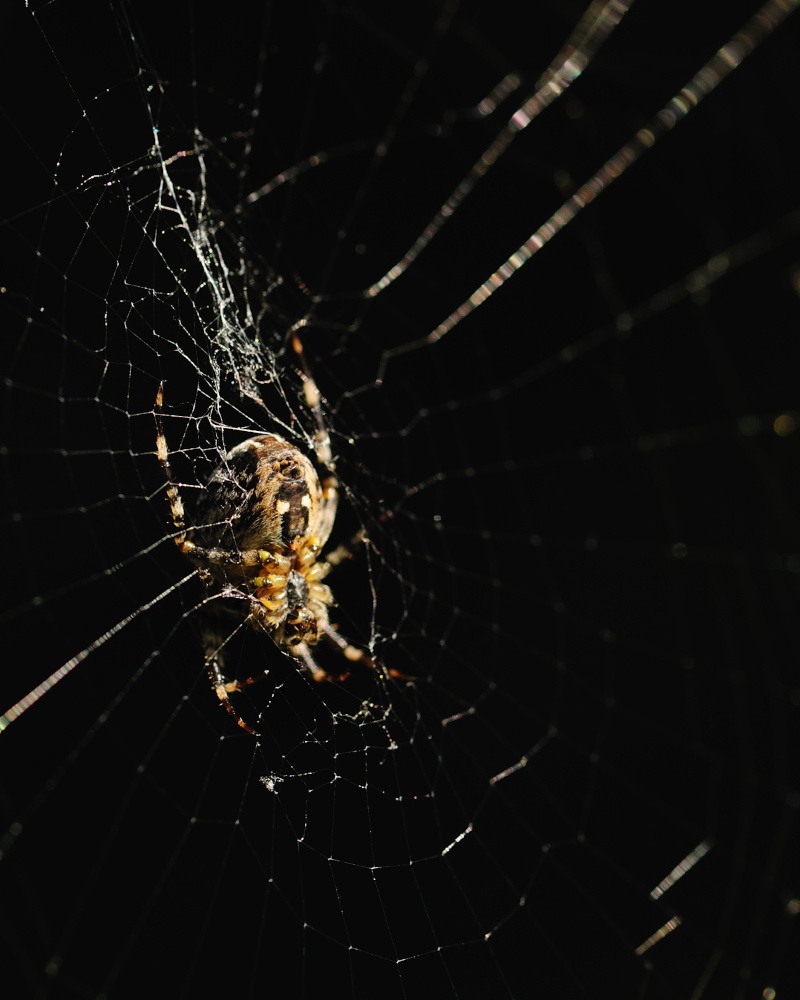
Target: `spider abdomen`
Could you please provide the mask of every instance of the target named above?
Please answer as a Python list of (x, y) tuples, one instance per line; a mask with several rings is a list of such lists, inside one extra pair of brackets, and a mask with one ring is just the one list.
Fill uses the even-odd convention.
[(237, 547), (242, 550), (265, 548), (287, 551), (297, 538), (318, 533), (322, 489), (316, 469), (305, 455), (278, 435), (266, 434), (248, 439), (232, 449), (211, 476), (194, 522), (207, 526), (197, 530), (204, 543), (227, 544), (224, 534), (230, 532)]

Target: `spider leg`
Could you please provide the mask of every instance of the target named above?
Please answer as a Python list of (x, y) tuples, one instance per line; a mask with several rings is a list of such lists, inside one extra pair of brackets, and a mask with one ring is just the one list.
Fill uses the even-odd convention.
[(352, 557), (357, 546), (367, 539), (366, 528), (361, 528), (349, 541), (342, 544), (324, 556), (325, 561), (332, 569), (344, 561)]
[[(320, 638), (324, 638), (329, 642), (351, 663), (360, 663), (374, 670), (379, 670), (378, 666), (372, 658), (366, 651), (347, 642), (331, 624), (325, 622), (320, 624)], [(307, 645), (303, 643), (292, 648), (291, 653), (301, 659), (310, 674), (315, 681), (341, 682), (347, 679), (349, 675), (349, 670), (341, 674), (333, 674), (319, 667), (312, 655)], [(407, 676), (399, 671), (389, 668), (383, 668), (383, 672), (390, 677), (402, 680), (410, 680)]]
[[(323, 490), (321, 525), (317, 533), (325, 541), (329, 537), (333, 527), (337, 504), (339, 483), (335, 471), (335, 461), (322, 407), (322, 397), (310, 370), (301, 340), (296, 330), (292, 330), (291, 339), (292, 347), (299, 359), (305, 399), (313, 417), (316, 429), (314, 437), (317, 462), (322, 471), (320, 479)], [(376, 664), (366, 652), (348, 643), (329, 623), (326, 615), (319, 623), (319, 632), (351, 662), (360, 662), (376, 670)], [(362, 527), (349, 541), (340, 545), (323, 557), (327, 566), (323, 575), (353, 555), (355, 548), (363, 542), (371, 544), (368, 538), (366, 528)], [(315, 679), (343, 680), (349, 673), (337, 677), (328, 674), (317, 666), (305, 645), (302, 650), (294, 650), (305, 662), (307, 668)], [(387, 668), (386, 673), (390, 676), (405, 679), (405, 675)], [(391, 515), (385, 511), (380, 520), (388, 519)]]
[(220, 641), (220, 635), (208, 627), (201, 630), (207, 672), (214, 691), (225, 709), (236, 721), (239, 726), (247, 732), (256, 736), (261, 735), (244, 721), (235, 708), (230, 698), (231, 694), (240, 692), (259, 681), (262, 677), (256, 676), (242, 680), (230, 680), (222, 673), (224, 641)]
[[(333, 568), (354, 555), (356, 548), (364, 542), (376, 555), (380, 556), (380, 550), (373, 539), (369, 534), (366, 527), (362, 527), (346, 542), (341, 544), (324, 556), (325, 561)], [(375, 520), (375, 524), (385, 523), (391, 519), (392, 515), (391, 510), (384, 510)]]
[(332, 625), (326, 623), (321, 626), (321, 635), (328, 641), (338, 649), (347, 660), (353, 663), (362, 663), (372, 669), (376, 669), (376, 665), (374, 661), (364, 650), (350, 644), (340, 635)]
[(299, 359), (302, 370), (303, 385), (306, 402), (312, 413), (316, 427), (315, 438), (315, 448), (318, 461), (332, 477), (334, 486), (339, 484), (335, 482), (334, 468), (335, 462), (333, 457), (329, 435), (325, 423), (321, 404), (322, 398), (315, 381), (311, 374), (302, 343), (297, 333), (293, 331), (291, 342), (293, 348)]
[(185, 513), (181, 496), (177, 486), (175, 485), (169, 461), (169, 452), (164, 429), (162, 416), (164, 383), (160, 382), (155, 403), (155, 415), (157, 432), (156, 437), (156, 447), (158, 460), (162, 468), (167, 484), (167, 495), (172, 519), (178, 533), (173, 538), (174, 542), (181, 550), (185, 551), (186, 540)]
[(330, 436), (325, 423), (322, 407), (322, 397), (309, 368), (302, 343), (297, 333), (293, 331), (291, 340), (292, 346), (300, 362), (305, 400), (312, 414), (315, 426), (314, 441), (315, 454), (319, 468), (322, 491), (322, 499), (320, 519), (317, 533), (324, 543), (330, 535), (333, 528), (338, 501), (338, 491), (339, 483), (335, 471), (335, 461), (331, 446)]
[[(338, 648), (344, 657), (351, 662), (360, 663), (374, 670), (379, 670), (378, 665), (366, 651), (347, 642), (331, 624), (325, 623), (321, 628), (321, 633), (324, 638)], [(411, 680), (408, 676), (393, 668), (382, 667), (383, 672), (390, 677), (402, 680)], [(327, 679), (340, 679), (335, 677)]]
[(326, 681), (335, 682), (340, 682), (346, 680), (349, 675), (349, 671), (340, 675), (334, 675), (329, 673), (318, 666), (311, 653), (308, 647), (304, 642), (291, 647), (289, 651), (292, 655), (301, 659), (307, 670), (314, 680), (318, 682)]
[(167, 485), (166, 491), (173, 523), (177, 531), (173, 538), (174, 543), (185, 554), (191, 558), (207, 563), (224, 566), (257, 567), (268, 564), (274, 559), (273, 554), (263, 550), (245, 550), (233, 553), (223, 548), (199, 546), (186, 538), (185, 511), (179, 489), (175, 483), (169, 460), (169, 451), (163, 424), (163, 404), (164, 382), (158, 388), (155, 404), (155, 416), (157, 429), (156, 442), (157, 457), (162, 469)]

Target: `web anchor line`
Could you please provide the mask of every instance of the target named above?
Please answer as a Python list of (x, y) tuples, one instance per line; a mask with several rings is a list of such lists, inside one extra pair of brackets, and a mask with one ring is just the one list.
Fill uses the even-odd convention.
[(545, 222), (485, 281), (454, 311), (428, 334), (384, 352), (379, 365), (376, 381), (382, 384), (389, 363), (394, 358), (436, 343), (479, 308), (536, 254), (621, 176), (665, 135), (691, 112), (762, 44), (797, 6), (800, 0), (768, 0), (755, 15), (726, 43), (658, 113), (647, 126), (641, 129), (626, 143)]
[(179, 587), (191, 580), (195, 575), (194, 571), (176, 585), (172, 585), (157, 596), (124, 618), (63, 664), (32, 690), (0, 716), (0, 734), (4, 731), (58, 684), (93, 653), (143, 614), (150, 610)]
[[(477, 184), (509, 148), (514, 139), (557, 99), (562, 96), (582, 73), (592, 58), (618, 25), (635, 0), (594, 0), (546, 71), (536, 83), (534, 93), (516, 109), (504, 127), (482, 154), (401, 260), (377, 281), (361, 293), (364, 298), (374, 298), (404, 273), (471, 193)], [(496, 109), (491, 101), (482, 103), (479, 107), (482, 116)]]

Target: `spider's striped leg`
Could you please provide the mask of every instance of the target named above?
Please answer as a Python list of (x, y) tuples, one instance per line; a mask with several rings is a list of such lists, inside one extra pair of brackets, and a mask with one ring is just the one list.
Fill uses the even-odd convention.
[(337, 648), (348, 661), (355, 663), (359, 662), (375, 670), (376, 665), (373, 660), (364, 650), (350, 644), (329, 624), (325, 624), (321, 630), (321, 634), (332, 644)]
[(155, 415), (157, 432), (156, 437), (156, 451), (167, 485), (167, 497), (169, 502), (171, 517), (177, 533), (173, 538), (174, 542), (182, 551), (186, 551), (185, 546), (189, 544), (186, 540), (185, 513), (181, 496), (178, 488), (175, 484), (169, 460), (169, 451), (164, 430), (162, 414), (164, 382), (160, 382), (155, 402)]
[(213, 688), (222, 705), (235, 720), (240, 727), (252, 735), (259, 736), (258, 732), (242, 719), (232, 703), (230, 695), (241, 691), (259, 681), (268, 672), (266, 671), (260, 676), (255, 676), (242, 680), (230, 680), (223, 674), (222, 669), (224, 661), (223, 649), (225, 642), (221, 639), (219, 634), (210, 627), (203, 627), (202, 632), (202, 640), (207, 672)]
[(318, 666), (311, 653), (308, 647), (304, 642), (291, 647), (288, 651), (293, 655), (301, 659), (305, 667), (315, 681), (319, 682), (323, 681), (340, 682), (346, 680), (349, 675), (349, 671), (339, 675), (331, 674)]
[(177, 530), (173, 537), (173, 541), (180, 550), (195, 561), (216, 565), (239, 566), (244, 568), (260, 566), (272, 560), (272, 554), (261, 550), (247, 550), (234, 552), (218, 547), (202, 547), (187, 539), (187, 529), (185, 521), (185, 510), (179, 489), (175, 482), (169, 459), (169, 451), (163, 423), (163, 408), (164, 382), (159, 385), (154, 407), (157, 431), (156, 440), (156, 453), (166, 481), (166, 489), (172, 521)]
[(329, 566), (333, 568), (354, 555), (355, 549), (358, 545), (367, 540), (366, 529), (361, 527), (348, 542), (341, 544), (335, 549), (330, 552), (325, 554), (324, 559)]
[[(374, 670), (382, 669), (383, 673), (390, 677), (403, 680), (410, 680), (406, 675), (392, 668), (380, 668), (366, 651), (347, 642), (331, 624), (325, 623), (320, 627), (321, 636), (335, 646), (347, 660), (353, 663), (360, 663)], [(316, 679), (340, 680), (344, 678), (328, 675)]]
[(319, 462), (331, 476), (334, 486), (338, 486), (334, 472), (335, 462), (332, 452), (330, 440), (323, 414), (321, 394), (311, 373), (305, 354), (302, 342), (297, 333), (293, 331), (291, 344), (301, 363), (304, 394), (308, 406), (312, 413), (316, 427), (315, 440), (316, 455)]
[(322, 397), (310, 370), (301, 341), (297, 333), (293, 331), (291, 340), (292, 346), (300, 362), (305, 400), (312, 414), (315, 426), (314, 441), (315, 454), (319, 468), (322, 491), (322, 510), (317, 533), (324, 543), (328, 538), (332, 530), (336, 514), (339, 482), (335, 470), (335, 463), (329, 434), (324, 418), (322, 406)]

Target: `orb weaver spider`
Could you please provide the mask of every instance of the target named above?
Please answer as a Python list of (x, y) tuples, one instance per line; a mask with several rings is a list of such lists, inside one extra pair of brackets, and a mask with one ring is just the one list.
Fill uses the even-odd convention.
[[(348, 643), (330, 622), (329, 609), (335, 600), (324, 579), (334, 567), (351, 556), (354, 546), (366, 538), (363, 529), (350, 542), (319, 558), (334, 526), (338, 499), (338, 487), (328, 434), (323, 421), (319, 390), (308, 370), (300, 339), (294, 334), (291, 343), (301, 362), (305, 399), (316, 421), (315, 455), (321, 476), (305, 454), (275, 432), (250, 437), (230, 450), (208, 480), (198, 507), (204, 527), (187, 526), (183, 502), (171, 469), (163, 419), (164, 384), (159, 385), (155, 405), (157, 458), (163, 470), (176, 547), (194, 564), (210, 598), (245, 602), (244, 619), (255, 629), (267, 632), (279, 647), (299, 659), (315, 681), (343, 681), (350, 673), (332, 674), (317, 665), (310, 649), (321, 640), (329, 641), (349, 663), (361, 663), (375, 670), (376, 664), (365, 651)], [(230, 697), (258, 680), (258, 676), (241, 681), (228, 679), (222, 671), (221, 645), (216, 631), (205, 627), (202, 632), (206, 670), (219, 701), (241, 728), (254, 735), (259, 735), (238, 713)], [(218, 544), (223, 533), (232, 538), (231, 547)], [(388, 676), (401, 676), (397, 672), (386, 670)]]

